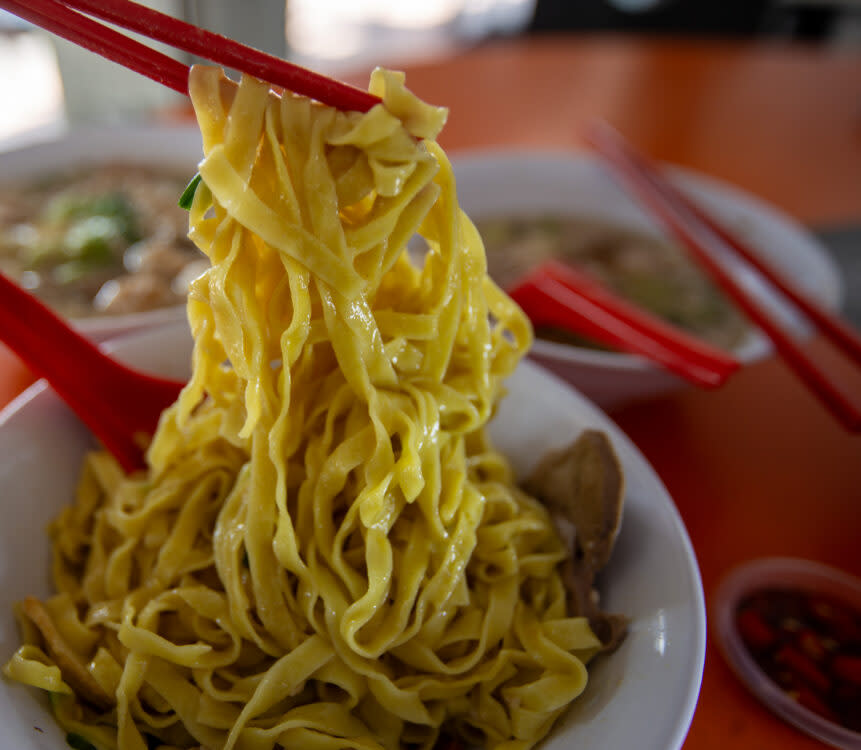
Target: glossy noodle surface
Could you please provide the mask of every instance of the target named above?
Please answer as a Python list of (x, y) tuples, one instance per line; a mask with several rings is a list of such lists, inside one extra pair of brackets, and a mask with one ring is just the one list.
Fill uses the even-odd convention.
[[(532, 341), (529, 323), (489, 278), (481, 238), (458, 206), (450, 164), (434, 140), (446, 114), (413, 98), (397, 74), (377, 71), (370, 86), (385, 102), (366, 114), (341, 113), (288, 94), (280, 98), (254, 79), (231, 84), (217, 69), (196, 67), (189, 82), (206, 152), (191, 213), (191, 237), (212, 264), (191, 286), (188, 311), (195, 340), (192, 378), (176, 404), (165, 413), (150, 448), (147, 473), (127, 478), (103, 452), (88, 458), (75, 501), (52, 526), (56, 597), (23, 606), (24, 644), (5, 668), (9, 676), (52, 692), (55, 712), (65, 728), (98, 748), (197, 747), (247, 750), (434, 747), (443, 731), (488, 748), (529, 748), (539, 741), (587, 682), (586, 663), (601, 646), (584, 617), (569, 617), (559, 567), (567, 553), (544, 507), (516, 487), (507, 462), (490, 446), (484, 431), (509, 375)], [(420, 263), (410, 258), (406, 243), (418, 231), (430, 248)]]

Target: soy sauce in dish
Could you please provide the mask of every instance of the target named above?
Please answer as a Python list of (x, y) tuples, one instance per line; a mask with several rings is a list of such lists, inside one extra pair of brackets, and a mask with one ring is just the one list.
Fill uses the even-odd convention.
[(788, 696), (807, 709), (834, 723), (861, 733), (861, 614), (849, 604), (828, 595), (788, 588), (763, 588), (748, 595), (740, 601), (734, 615), (735, 625), (742, 642), (763, 673)]

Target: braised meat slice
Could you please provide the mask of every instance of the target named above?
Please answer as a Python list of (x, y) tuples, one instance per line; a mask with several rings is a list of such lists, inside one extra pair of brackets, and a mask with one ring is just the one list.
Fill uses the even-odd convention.
[(627, 617), (606, 613), (601, 609), (597, 592), (594, 587), (595, 576), (608, 562), (619, 530), (624, 494), (624, 479), (620, 463), (606, 435), (593, 429), (582, 432), (568, 448), (544, 456), (524, 485), (524, 489), (546, 505), (561, 536), (570, 543), (572, 552), (563, 568), (564, 581), (568, 590), (569, 612), (575, 616), (585, 616), (606, 650), (616, 649), (627, 631)]

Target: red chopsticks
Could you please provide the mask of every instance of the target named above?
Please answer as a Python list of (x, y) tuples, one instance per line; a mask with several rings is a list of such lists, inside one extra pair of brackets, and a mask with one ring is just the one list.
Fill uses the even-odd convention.
[(771, 340), (780, 356), (844, 426), (851, 431), (861, 431), (861, 407), (803, 348), (772, 315), (766, 307), (749, 295), (733, 274), (726, 269), (709, 249), (716, 244), (745, 261), (788, 305), (792, 306), (817, 327), (838, 349), (857, 362), (861, 362), (861, 339), (845, 324), (807, 299), (751, 250), (697, 207), (672, 186), (645, 157), (638, 153), (617, 133), (608, 126), (601, 124), (587, 132), (587, 139), (607, 161), (614, 173), (677, 238)]
[(0, 7), (36, 25), (125, 66), (181, 93), (187, 94), (188, 67), (170, 57), (143, 45), (72, 10), (56, 0), (0, 0)]
[(200, 28), (129, 0), (0, 0), (0, 6), (18, 16), (169, 87), (183, 94), (187, 94), (188, 66), (148, 47), (84, 15), (88, 14), (219, 64), (242, 72), (344, 111), (366, 111), (380, 102), (379, 98), (362, 90), (303, 68), (220, 35)]
[(644, 356), (692, 383), (705, 388), (719, 387), (740, 366), (738, 361), (716, 349), (678, 330), (640, 309), (618, 298), (587, 276), (566, 265), (551, 261), (540, 266), (507, 292), (523, 309), (536, 326), (552, 326), (566, 329), (621, 350)]

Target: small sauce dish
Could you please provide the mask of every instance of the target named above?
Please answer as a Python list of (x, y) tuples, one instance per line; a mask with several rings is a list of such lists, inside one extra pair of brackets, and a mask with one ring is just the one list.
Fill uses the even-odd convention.
[(836, 569), (811, 561), (789, 558), (765, 558), (751, 561), (732, 571), (719, 586), (712, 603), (712, 622), (718, 645), (731, 668), (753, 694), (765, 705), (785, 720), (829, 745), (846, 750), (861, 750), (861, 580)]

